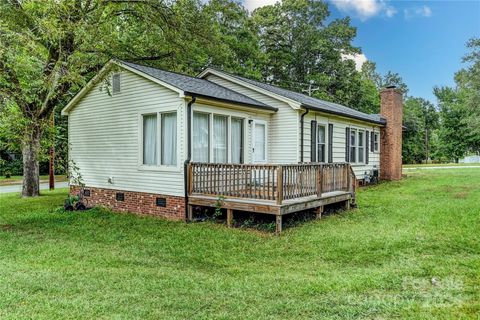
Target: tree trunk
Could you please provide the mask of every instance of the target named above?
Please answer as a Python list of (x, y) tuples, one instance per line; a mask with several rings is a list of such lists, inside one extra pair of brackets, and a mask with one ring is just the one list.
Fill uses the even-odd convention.
[(39, 159), (38, 159), (40, 147), (41, 130), (40, 125), (34, 123), (27, 129), (27, 133), (25, 137), (22, 145), (23, 167), (23, 178), (22, 197), (32, 197), (39, 196)]

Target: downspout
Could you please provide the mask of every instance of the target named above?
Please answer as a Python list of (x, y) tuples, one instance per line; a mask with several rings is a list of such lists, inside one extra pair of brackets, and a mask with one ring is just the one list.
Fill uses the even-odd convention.
[(304, 124), (304, 117), (309, 113), (309, 109), (305, 109), (307, 110), (301, 115), (301, 122), (300, 120), (301, 126), (301, 139), (300, 154), (301, 152), (300, 159), (301, 161), (299, 162), (303, 163), (304, 161)]
[(188, 172), (188, 167), (191, 160), (191, 144), (192, 122), (192, 105), (196, 100), (196, 96), (192, 95), (192, 99), (187, 105), (187, 157), (184, 163), (184, 178), (185, 212), (185, 218), (188, 223), (188, 183), (189, 179)]

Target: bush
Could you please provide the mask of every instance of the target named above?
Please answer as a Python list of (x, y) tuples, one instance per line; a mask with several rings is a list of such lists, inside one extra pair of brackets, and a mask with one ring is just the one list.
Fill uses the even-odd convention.
[(17, 159), (15, 160), (1, 160), (0, 163), (0, 175), (3, 176), (10, 174), (11, 175), (22, 175), (23, 173), (23, 164), (21, 159)]

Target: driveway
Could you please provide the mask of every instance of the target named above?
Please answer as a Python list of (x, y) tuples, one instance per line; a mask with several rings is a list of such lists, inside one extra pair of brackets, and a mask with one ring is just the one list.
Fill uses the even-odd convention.
[[(22, 185), (20, 184), (16, 184), (14, 185), (0, 186), (0, 193), (5, 193), (18, 192), (20, 193), (22, 189)], [(55, 184), (55, 188), (67, 188), (68, 186), (68, 182), (56, 182)], [(48, 190), (49, 188), (49, 183), (40, 183), (40, 190)]]

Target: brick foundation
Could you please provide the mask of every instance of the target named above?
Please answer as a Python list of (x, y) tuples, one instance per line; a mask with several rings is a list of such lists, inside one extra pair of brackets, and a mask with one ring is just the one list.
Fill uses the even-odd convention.
[[(88, 202), (88, 206), (102, 206), (110, 208), (115, 211), (126, 212), (130, 212), (140, 214), (159, 216), (173, 220), (181, 220), (185, 219), (185, 198), (183, 197), (148, 193), (109, 189), (90, 187), (83, 188), (90, 191), (90, 196), (85, 197)], [(156, 201), (157, 197), (166, 199), (166, 207), (157, 206)], [(78, 194), (79, 188), (75, 186), (70, 186), (70, 194)], [(117, 193), (124, 193), (124, 200), (120, 201), (115, 198)]]
[(402, 177), (402, 129), (403, 107), (403, 102), (402, 93), (396, 89), (391, 87), (382, 90), (380, 94), (381, 98), (381, 116), (387, 120), (386, 126), (381, 129), (381, 134), (380, 175), (380, 179), (391, 180), (400, 180)]

